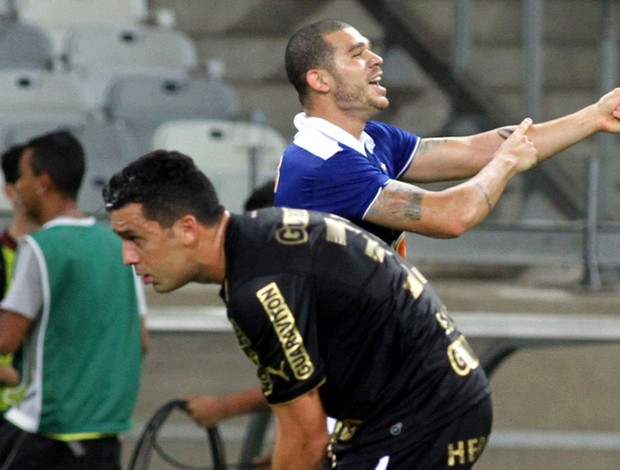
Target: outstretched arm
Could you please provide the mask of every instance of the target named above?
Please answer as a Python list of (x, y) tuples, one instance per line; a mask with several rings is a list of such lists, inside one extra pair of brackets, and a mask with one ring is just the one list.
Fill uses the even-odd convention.
[[(449, 181), (471, 177), (480, 171), (494, 156), (499, 147), (515, 129), (515, 125), (498, 128), (471, 136), (423, 139), (412, 163), (401, 179), (411, 182), (426, 182)], [(620, 88), (616, 88), (602, 97), (597, 102), (571, 114), (549, 121), (532, 125), (527, 134), (538, 150), (538, 161), (542, 161), (561, 151), (598, 132), (620, 133)]]
[(222, 420), (234, 416), (242, 415), (260, 409), (268, 407), (260, 386), (223, 396), (203, 395), (186, 396), (188, 402), (186, 410), (192, 419), (201, 426), (208, 428), (216, 426)]
[(473, 178), (465, 182), (441, 191), (427, 191), (410, 184), (393, 180), (388, 183), (367, 213), (365, 220), (376, 224), (395, 229), (420, 233), (426, 235), (441, 238), (457, 237), (483, 220), (496, 204), (511, 177), (535, 165), (537, 153), (536, 148), (526, 134), (531, 125), (531, 119), (526, 119), (516, 128), (514, 132), (498, 149), (493, 159)]

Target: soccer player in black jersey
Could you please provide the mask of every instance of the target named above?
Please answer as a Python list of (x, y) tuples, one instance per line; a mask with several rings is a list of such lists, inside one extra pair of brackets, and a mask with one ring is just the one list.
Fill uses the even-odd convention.
[[(419, 271), (376, 237), (338, 216), (295, 209), (267, 209), (242, 216), (229, 214), (219, 203), (210, 181), (197, 169), (190, 158), (175, 152), (157, 151), (140, 158), (112, 177), (103, 192), (113, 229), (123, 239), (123, 259), (159, 292), (169, 292), (191, 282), (221, 284), (230, 319), (244, 353), (255, 363), (263, 392), (277, 419), (273, 469), (349, 468), (354, 469), (469, 469), (478, 458), (490, 434), (492, 415), (489, 385), (477, 359), (436, 294)], [(327, 414), (338, 419), (334, 434), (328, 436), (325, 423)]]

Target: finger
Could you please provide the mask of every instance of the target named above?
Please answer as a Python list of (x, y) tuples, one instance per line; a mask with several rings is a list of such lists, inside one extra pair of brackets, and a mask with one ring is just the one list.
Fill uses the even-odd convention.
[(529, 118), (526, 118), (518, 125), (513, 134), (524, 135), (533, 123), (532, 119), (528, 117)]

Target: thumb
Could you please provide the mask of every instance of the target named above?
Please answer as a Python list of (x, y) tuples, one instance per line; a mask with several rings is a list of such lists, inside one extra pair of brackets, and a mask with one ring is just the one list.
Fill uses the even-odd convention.
[(524, 135), (533, 123), (532, 119), (528, 117), (529, 118), (526, 118), (518, 125), (513, 134)]

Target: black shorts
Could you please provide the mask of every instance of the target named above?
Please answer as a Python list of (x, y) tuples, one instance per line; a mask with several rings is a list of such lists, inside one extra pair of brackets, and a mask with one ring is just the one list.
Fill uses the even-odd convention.
[(379, 454), (375, 452), (362, 462), (358, 453), (336, 458), (334, 462), (328, 462), (324, 468), (367, 470), (466, 470), (471, 469), (482, 453), (490, 435), (492, 424), (492, 398), (488, 396), (453, 421), (410, 445), (403, 444), (403, 440), (387, 441)]
[(47, 438), (41, 435), (25, 432), (4, 419), (0, 418), (0, 468), (11, 470), (33, 470), (37, 469), (54, 470), (121, 470), (121, 445), (117, 436), (112, 436), (94, 439), (67, 442)]

